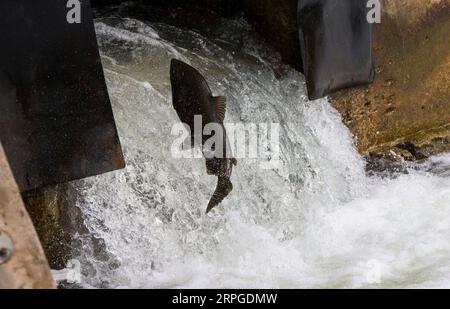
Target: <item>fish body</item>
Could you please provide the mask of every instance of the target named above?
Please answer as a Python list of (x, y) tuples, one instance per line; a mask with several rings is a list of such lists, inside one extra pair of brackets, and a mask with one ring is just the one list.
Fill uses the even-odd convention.
[[(172, 94), (173, 106), (182, 122), (189, 126), (192, 146), (198, 144), (202, 147), (203, 153), (206, 159), (206, 167), (208, 175), (214, 175), (218, 177), (218, 181), (216, 189), (209, 203), (206, 211), (207, 213), (222, 202), (230, 193), (234, 189), (230, 179), (232, 173), (232, 169), (237, 163), (236, 158), (229, 158), (230, 152), (228, 149), (228, 140), (225, 128), (223, 123), (226, 110), (226, 98), (221, 96), (214, 97), (204, 77), (193, 67), (179, 60), (173, 59), (171, 62), (170, 74), (172, 89)], [(196, 136), (196, 117), (198, 122), (198, 116), (201, 116), (201, 136)], [(203, 134), (205, 127), (211, 123), (215, 129), (213, 134)], [(222, 147), (218, 147), (217, 143), (211, 144), (207, 142), (217, 133), (220, 139), (218, 141)]]

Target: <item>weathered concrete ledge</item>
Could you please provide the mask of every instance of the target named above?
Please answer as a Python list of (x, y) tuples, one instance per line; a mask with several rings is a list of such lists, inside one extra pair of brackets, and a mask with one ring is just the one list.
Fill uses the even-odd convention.
[(55, 288), (55, 283), (51, 275), (48, 263), (33, 226), (21, 199), (18, 187), (14, 180), (12, 173), (8, 164), (1, 144), (0, 145), (0, 231), (4, 232), (10, 237), (13, 244), (13, 251), (10, 259), (0, 266), (0, 289), (31, 288)]

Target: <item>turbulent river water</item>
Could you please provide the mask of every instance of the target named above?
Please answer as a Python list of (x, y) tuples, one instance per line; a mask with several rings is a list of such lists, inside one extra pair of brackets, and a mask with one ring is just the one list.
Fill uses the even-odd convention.
[[(408, 173), (400, 173), (392, 177), (366, 176), (364, 159), (356, 152), (351, 135), (327, 100), (307, 101), (303, 75), (285, 66), (282, 78), (276, 78), (270, 62), (271, 52), (254, 37), (246, 24), (240, 20), (228, 20), (210, 37), (161, 23), (146, 23), (132, 19), (105, 17), (96, 20), (96, 29), (109, 91), (127, 164), (127, 169), (76, 182), (80, 196), (77, 203), (86, 227), (101, 245), (99, 251), (80, 235), (81, 249), (74, 255), (83, 265), (83, 287), (178, 288), (307, 288), (406, 287), (450, 287), (450, 154), (407, 166)], [(169, 68), (172, 57), (188, 62), (205, 75), (215, 95), (225, 95), (228, 99), (226, 123), (280, 123), (280, 163), (277, 169), (261, 169), (259, 159), (241, 159), (233, 174), (234, 191), (215, 211), (205, 216), (204, 211), (216, 184), (216, 177), (206, 175), (204, 159), (176, 159), (171, 156), (172, 126), (179, 121), (172, 107)]]

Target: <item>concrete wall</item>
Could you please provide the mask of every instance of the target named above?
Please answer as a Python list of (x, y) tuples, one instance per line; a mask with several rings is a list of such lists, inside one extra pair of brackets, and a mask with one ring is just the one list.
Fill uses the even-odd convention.
[(447, 150), (450, 144), (450, 25), (450, 0), (382, 0), (383, 11), (381, 24), (374, 27), (374, 48), (377, 74), (375, 83), (367, 87), (342, 92), (332, 97), (332, 103), (342, 114), (345, 122), (357, 138), (358, 149), (363, 153), (372, 152), (381, 152), (394, 148), (399, 144), (409, 142), (420, 148), (426, 155)]
[(55, 284), (51, 275), (47, 261), (31, 221), (21, 199), (19, 191), (5, 157), (2, 147), (0, 143), (0, 231), (7, 233), (12, 241), (14, 247), (11, 258), (5, 263), (0, 266), (0, 289), (9, 288), (54, 288)]

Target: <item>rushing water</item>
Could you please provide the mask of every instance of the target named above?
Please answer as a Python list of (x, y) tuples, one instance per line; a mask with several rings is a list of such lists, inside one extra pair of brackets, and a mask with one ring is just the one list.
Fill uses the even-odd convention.
[[(303, 76), (288, 67), (282, 79), (277, 79), (267, 59), (270, 52), (251, 35), (247, 25), (239, 20), (226, 20), (211, 40), (195, 32), (167, 25), (113, 17), (97, 19), (96, 28), (108, 86), (127, 164), (126, 169), (78, 182), (80, 197), (78, 202), (86, 227), (102, 245), (102, 254), (81, 236), (82, 252), (74, 256), (82, 262), (84, 287), (208, 288), (399, 287), (417, 287), (450, 286), (450, 156), (441, 156), (409, 167), (408, 172), (388, 178), (366, 176), (364, 162), (355, 149), (351, 135), (327, 100), (307, 101)], [(178, 58), (191, 64), (204, 74), (214, 94), (228, 97), (227, 123), (280, 123), (281, 163), (276, 170), (262, 170), (257, 159), (241, 159), (233, 174), (234, 192), (209, 216), (203, 213), (216, 184), (216, 177), (207, 176), (203, 159), (173, 159), (170, 151), (172, 126), (179, 121), (171, 103), (169, 66), (171, 58)]]

